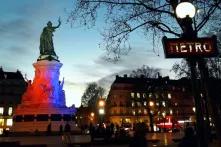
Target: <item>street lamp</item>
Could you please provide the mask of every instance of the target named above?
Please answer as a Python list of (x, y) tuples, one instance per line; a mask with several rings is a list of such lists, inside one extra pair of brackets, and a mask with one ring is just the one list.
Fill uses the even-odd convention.
[(148, 114), (149, 112), (150, 126), (151, 132), (154, 132), (154, 122), (153, 117), (154, 113), (153, 115), (154, 112), (152, 110), (155, 104), (153, 101), (149, 101)]
[(99, 107), (104, 107), (105, 103), (104, 100), (99, 100)]
[(176, 13), (177, 17), (183, 19), (187, 17), (188, 15), (191, 19), (192, 18), (195, 16), (196, 10), (195, 6), (191, 3), (189, 2), (182, 2), (178, 4), (175, 11), (176, 11)]
[(103, 108), (99, 108), (98, 112), (99, 110), (99, 115), (104, 115), (105, 113), (104, 109)]
[(104, 115), (105, 115), (105, 100), (103, 98), (99, 98), (98, 103), (98, 113), (100, 117), (100, 123), (102, 123)]
[[(199, 141), (199, 146), (202, 147), (208, 147), (208, 144), (205, 132), (205, 123), (204, 123), (202, 110), (201, 99), (200, 95), (198, 82), (197, 79), (196, 64), (198, 61), (198, 59), (189, 57), (191, 58), (187, 58), (187, 62), (188, 62), (191, 73), (192, 90), (194, 98), (195, 103), (196, 115), (197, 122), (196, 127), (197, 136)], [(193, 29), (192, 24), (192, 18), (195, 16), (196, 10), (193, 4), (189, 2), (182, 2), (178, 4), (175, 11), (176, 11), (176, 15), (183, 31), (183, 33), (182, 38), (191, 40), (192, 39), (196, 39), (197, 37), (197, 32)]]

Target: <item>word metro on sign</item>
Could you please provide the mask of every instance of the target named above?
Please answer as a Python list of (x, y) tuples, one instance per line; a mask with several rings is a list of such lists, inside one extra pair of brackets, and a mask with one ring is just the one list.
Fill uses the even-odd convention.
[(163, 38), (163, 42), (165, 54), (166, 58), (179, 58), (198, 57), (214, 57), (218, 55), (216, 44), (216, 38), (215, 36), (211, 38), (198, 38), (194, 40), (189, 40), (180, 38), (176, 38), (168, 39), (165, 37)]

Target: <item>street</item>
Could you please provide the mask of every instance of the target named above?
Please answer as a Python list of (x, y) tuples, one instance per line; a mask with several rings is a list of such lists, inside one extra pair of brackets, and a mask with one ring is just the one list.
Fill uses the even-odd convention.
[[(68, 145), (62, 142), (62, 137), (60, 136), (28, 136), (26, 137), (0, 137), (0, 142), (8, 142), (19, 141), (21, 145), (32, 145), (43, 144), (47, 144), (48, 147), (64, 147)], [(172, 134), (174, 133), (150, 133), (146, 136), (147, 140), (159, 139), (160, 141), (156, 143), (152, 143), (149, 141), (148, 144), (151, 147), (161, 147), (165, 146), (170, 147), (176, 147), (178, 143), (173, 142), (172, 139), (176, 138), (177, 139), (182, 137), (182, 134), (180, 133)], [(93, 143), (88, 146), (94, 147), (98, 147), (96, 146), (103, 147), (126, 147), (129, 145), (127, 144), (117, 144), (113, 142), (106, 144), (105, 142), (102, 142), (98, 143)], [(218, 145), (216, 145), (216, 142), (213, 142), (213, 144), (210, 144), (210, 147), (218, 147)], [(71, 137), (72, 138), (74, 135), (71, 136)], [(77, 145), (72, 145), (75, 146)]]

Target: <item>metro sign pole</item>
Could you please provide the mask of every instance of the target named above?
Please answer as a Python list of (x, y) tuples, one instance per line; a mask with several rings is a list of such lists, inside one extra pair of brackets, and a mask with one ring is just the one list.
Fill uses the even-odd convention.
[[(194, 98), (196, 110), (196, 129), (198, 141), (198, 146), (201, 147), (208, 147), (208, 139), (206, 130), (207, 130), (204, 119), (202, 108), (202, 99), (200, 93), (199, 84), (199, 80), (197, 80), (196, 64), (198, 63), (198, 65), (204, 66), (206, 65), (200, 64), (200, 61), (205, 60), (202, 58), (207, 57), (213, 57), (217, 55), (216, 38), (217, 37), (207, 38), (197, 38), (197, 31), (193, 30), (192, 23), (192, 17), (194, 17), (196, 10), (194, 6), (189, 2), (181, 2), (181, 3), (177, 5), (176, 10), (177, 19), (183, 31), (181, 38), (175, 39), (168, 39), (165, 37), (163, 38), (163, 42), (165, 54), (166, 58), (186, 58), (187, 62), (188, 62), (191, 73), (192, 91)], [(203, 71), (201, 71), (201, 73), (206, 73)], [(201, 77), (202, 79), (202, 74)]]

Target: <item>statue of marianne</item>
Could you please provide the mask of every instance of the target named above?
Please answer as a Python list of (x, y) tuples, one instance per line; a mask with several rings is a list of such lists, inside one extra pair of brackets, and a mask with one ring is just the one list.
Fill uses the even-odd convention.
[[(50, 21), (48, 22), (46, 27), (44, 27), (40, 37), (40, 48), (39, 46), (40, 52), (40, 57), (43, 56), (45, 56), (47, 59), (48, 57), (53, 59), (54, 58), (58, 58), (54, 50), (53, 39), (53, 33), (61, 24), (60, 17), (58, 20), (58, 25), (56, 26), (52, 26), (52, 22)], [(42, 60), (41, 58), (40, 60)]]

